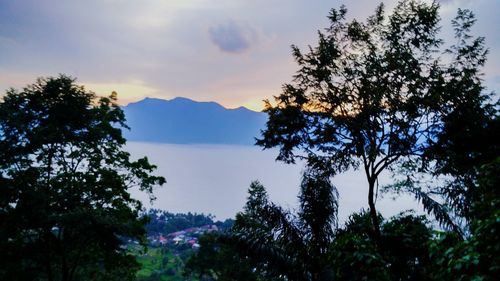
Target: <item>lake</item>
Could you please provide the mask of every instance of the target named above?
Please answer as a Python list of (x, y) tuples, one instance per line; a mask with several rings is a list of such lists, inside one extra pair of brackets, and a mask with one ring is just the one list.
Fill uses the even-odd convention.
[[(290, 209), (297, 208), (297, 199), (303, 163), (289, 165), (275, 161), (277, 150), (263, 150), (259, 147), (228, 145), (182, 145), (129, 142), (126, 147), (134, 159), (146, 155), (152, 163), (158, 166), (157, 174), (166, 177), (167, 183), (162, 187), (156, 188), (154, 193), (157, 198), (151, 206), (146, 195), (136, 190), (131, 191), (133, 196), (141, 200), (145, 206), (162, 209), (172, 212), (195, 212), (215, 215), (217, 219), (233, 218), (236, 213), (242, 210), (246, 200), (248, 187), (252, 181), (259, 180), (266, 188), (272, 201)], [(333, 182), (337, 188), (340, 196), (339, 205), (339, 217), (342, 222), (350, 213), (368, 208), (367, 197), (367, 184), (364, 173), (360, 171), (350, 171), (334, 177)], [(388, 196), (377, 201), (377, 207), (384, 216), (394, 215), (404, 210), (413, 209), (422, 210), (412, 198), (406, 196), (393, 200)], [(381, 175), (380, 184), (382, 185), (390, 182), (388, 175)]]

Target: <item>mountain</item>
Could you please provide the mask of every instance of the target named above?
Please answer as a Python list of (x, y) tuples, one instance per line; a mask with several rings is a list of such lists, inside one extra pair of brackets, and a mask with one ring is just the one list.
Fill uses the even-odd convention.
[(243, 107), (232, 109), (227, 109), (215, 102), (198, 102), (185, 98), (178, 97), (171, 100), (148, 98), (123, 107), (130, 131), (125, 130), (124, 135), (127, 140), (132, 141), (154, 142), (180, 144), (225, 144), (254, 145), (254, 138), (260, 136), (260, 129), (263, 129), (267, 118), (267, 114), (253, 111)]

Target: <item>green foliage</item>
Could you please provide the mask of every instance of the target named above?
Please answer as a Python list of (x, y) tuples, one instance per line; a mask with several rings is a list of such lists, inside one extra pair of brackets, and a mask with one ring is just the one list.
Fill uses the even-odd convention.
[(371, 232), (371, 220), (367, 213), (363, 212), (361, 213), (355, 213), (350, 216), (344, 228), (336, 231), (335, 238), (330, 247), (330, 259), (335, 269), (335, 280), (375, 280), (379, 281), (390, 280), (390, 276), (387, 266), (387, 262), (371, 240), (368, 234)]
[(170, 281), (185, 280), (181, 275), (183, 264), (183, 260), (177, 256), (176, 256), (174, 252), (166, 248), (158, 247), (149, 247), (145, 252), (142, 247), (137, 245), (128, 245), (128, 251), (135, 256), (138, 262), (141, 266), (141, 269), (136, 274), (137, 281), (164, 281), (168, 280)]
[(500, 233), (500, 198), (498, 193), (500, 166), (500, 160), (498, 157), (494, 162), (483, 166), (479, 169), (477, 195), (480, 195), (480, 200), (474, 202), (471, 209), (475, 215), (475, 219), (471, 223), (471, 232), (468, 238), (464, 240), (448, 233), (441, 233), (433, 243), (432, 259), (436, 261), (436, 269), (433, 273), (436, 279), (445, 280), (496, 280), (500, 274), (500, 245), (499, 241)]
[(229, 243), (226, 236), (214, 233), (209, 233), (201, 237), (199, 243), (201, 247), (197, 253), (188, 260), (184, 268), (184, 277), (197, 277), (201, 280), (214, 280), (229, 281), (233, 280), (252, 281), (260, 280), (256, 271), (251, 265), (248, 259), (240, 255), (233, 243)]
[(148, 162), (147, 157), (132, 162), (128, 153), (122, 150), (125, 140), (121, 134), (121, 128), (126, 128), (124, 114), (116, 103), (116, 92), (109, 97), (99, 98), (74, 83), (74, 79), (63, 75), (58, 77), (41, 78), (21, 91), (9, 90), (0, 105), (0, 258), (3, 262), (0, 268), (0, 280), (133, 280), (138, 266), (133, 257), (120, 247), (126, 237), (142, 240), (145, 234), (144, 227), (145, 220), (139, 218), (140, 202), (131, 198), (127, 189), (137, 187), (151, 195), (153, 185), (164, 184), (165, 178), (150, 175), (156, 167)]
[(426, 224), (425, 218), (403, 213), (384, 222), (379, 216), (382, 225), (381, 242), (377, 245), (373, 244), (369, 236), (371, 229), (371, 221), (368, 213), (363, 212), (351, 215), (344, 228), (338, 229), (331, 245), (330, 256), (337, 280), (429, 280), (428, 272), (433, 263), (429, 260), (429, 249), (428, 244), (431, 239), (431, 230)]
[(427, 222), (424, 216), (416, 216), (409, 214), (400, 214), (382, 225), (383, 240), (381, 250), (388, 262), (391, 275), (391, 280), (411, 280), (418, 281), (429, 280), (428, 274), (429, 268), (434, 263), (429, 257), (429, 243), (432, 237), (431, 229), (426, 224)]

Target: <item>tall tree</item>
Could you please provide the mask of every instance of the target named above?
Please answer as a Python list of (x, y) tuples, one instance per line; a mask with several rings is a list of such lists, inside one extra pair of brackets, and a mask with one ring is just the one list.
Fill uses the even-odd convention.
[[(351, 168), (363, 167), (368, 183), (368, 203), (373, 227), (372, 236), (378, 241), (380, 237), (380, 224), (376, 209), (378, 178), (383, 171), (391, 170), (403, 163), (414, 171), (425, 168), (430, 160), (423, 155), (433, 144), (444, 123), (444, 119), (455, 105), (454, 101), (461, 98), (465, 79), (479, 80), (479, 68), (484, 64), (486, 52), (482, 39), (476, 40), (469, 35), (460, 37), (471, 26), (456, 24), (458, 44), (450, 48), (451, 52), (442, 50), (443, 41), (438, 37), (439, 25), (438, 4), (410, 0), (399, 2), (391, 15), (385, 16), (383, 4), (377, 8), (375, 14), (363, 22), (346, 20), (347, 9), (332, 10), (329, 16), (330, 25), (325, 32), (319, 32), (318, 47), (310, 47), (306, 55), (293, 45), (293, 54), (299, 68), (292, 82), (284, 85), (282, 93), (275, 98), (275, 106), (266, 101), (266, 111), (269, 115), (267, 126), (257, 144), (265, 148), (280, 147), (279, 160), (292, 163), (297, 159), (307, 159), (310, 164), (319, 163), (328, 166), (336, 174)], [(454, 225), (448, 213), (442, 213), (438, 218), (444, 225)], [(468, 75), (460, 76), (461, 65), (469, 66)], [(459, 14), (456, 21), (461, 21)]]
[(63, 75), (57, 77), (41, 78), (21, 91), (8, 90), (0, 105), (0, 260), (0, 280), (133, 280), (138, 266), (134, 258), (121, 248), (125, 238), (144, 239), (144, 221), (139, 218), (141, 203), (130, 196), (128, 189), (135, 186), (148, 193), (153, 200), (152, 188), (165, 182), (165, 178), (151, 175), (155, 168), (145, 157), (132, 162), (129, 154), (122, 149), (126, 141), (121, 134), (121, 128), (126, 128), (124, 114), (116, 103), (116, 92), (109, 97), (100, 98), (76, 84), (74, 79)]

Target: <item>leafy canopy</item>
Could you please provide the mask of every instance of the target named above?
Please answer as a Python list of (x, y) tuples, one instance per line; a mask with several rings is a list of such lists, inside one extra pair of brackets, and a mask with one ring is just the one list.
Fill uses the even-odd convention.
[(34, 279), (39, 280), (133, 280), (137, 264), (121, 247), (125, 238), (143, 239), (145, 221), (138, 218), (142, 204), (128, 193), (129, 188), (137, 187), (151, 195), (153, 186), (165, 183), (165, 178), (151, 175), (156, 167), (143, 158), (132, 161), (129, 154), (122, 149), (126, 141), (121, 134), (121, 128), (126, 128), (124, 114), (116, 103), (116, 94), (100, 98), (76, 84), (74, 79), (63, 75), (57, 77), (41, 78), (21, 91), (9, 90), (0, 103), (0, 252), (1, 260), (5, 261), (0, 268), (0, 280)]

